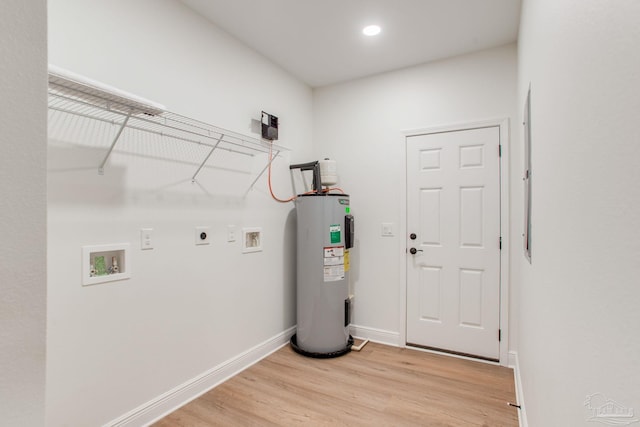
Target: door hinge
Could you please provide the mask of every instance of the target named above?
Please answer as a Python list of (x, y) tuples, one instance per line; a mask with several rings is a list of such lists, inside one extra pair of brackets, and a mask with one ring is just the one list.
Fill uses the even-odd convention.
[(503, 156), (502, 155), (501, 143), (500, 145), (499, 143), (499, 157)]
[(498, 332), (498, 341), (501, 342), (501, 329), (499, 329)]
[(499, 242), (499, 249), (502, 250), (502, 238), (500, 235)]

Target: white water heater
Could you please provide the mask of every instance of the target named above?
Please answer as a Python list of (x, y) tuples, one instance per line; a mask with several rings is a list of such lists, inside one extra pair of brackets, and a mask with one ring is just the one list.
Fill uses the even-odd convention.
[(354, 219), (350, 211), (350, 200), (348, 195), (316, 191), (315, 193), (299, 195), (295, 201), (297, 214), (297, 310), (297, 330), (290, 342), (295, 351), (306, 356), (324, 358), (340, 356), (350, 351), (353, 341), (349, 334), (350, 312), (349, 283), (349, 251), (354, 242)]

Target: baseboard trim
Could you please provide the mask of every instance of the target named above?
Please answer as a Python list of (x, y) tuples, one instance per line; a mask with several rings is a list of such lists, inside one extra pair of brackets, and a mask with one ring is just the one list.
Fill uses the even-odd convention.
[(296, 330), (294, 326), (235, 357), (228, 360), (140, 406), (105, 425), (105, 427), (147, 426), (160, 419), (173, 411), (203, 394), (286, 345)]
[(521, 379), (520, 374), (520, 370), (518, 356), (517, 352), (511, 350), (508, 355), (509, 361), (509, 366), (513, 369), (514, 373), (514, 377), (516, 397), (517, 404), (520, 405), (520, 409), (518, 410), (519, 424), (520, 427), (528, 427), (528, 423), (527, 419), (523, 392)]
[(373, 342), (399, 347), (405, 345), (400, 342), (400, 336), (398, 332), (395, 332), (384, 330), (361, 326), (351, 324), (350, 327), (350, 333), (355, 337), (364, 339), (368, 339)]

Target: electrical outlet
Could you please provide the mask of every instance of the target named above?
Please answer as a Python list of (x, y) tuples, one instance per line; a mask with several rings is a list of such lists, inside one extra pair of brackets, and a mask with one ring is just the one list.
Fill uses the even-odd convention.
[(228, 225), (227, 228), (227, 242), (234, 242), (237, 240), (236, 233), (237, 233), (236, 226), (234, 225)]
[(140, 230), (141, 246), (141, 250), (150, 250), (154, 248), (153, 231), (153, 229), (149, 228), (144, 228)]
[(209, 245), (210, 243), (210, 227), (206, 226), (200, 226), (195, 228), (195, 244), (198, 245)]

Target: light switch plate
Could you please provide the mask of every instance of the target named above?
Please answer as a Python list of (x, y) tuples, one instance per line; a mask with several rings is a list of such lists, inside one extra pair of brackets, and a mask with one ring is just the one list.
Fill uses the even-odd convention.
[(393, 225), (393, 223), (382, 223), (381, 228), (381, 235), (385, 237), (394, 236)]

